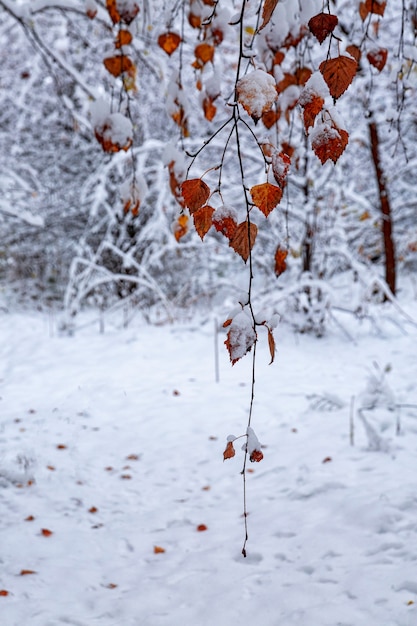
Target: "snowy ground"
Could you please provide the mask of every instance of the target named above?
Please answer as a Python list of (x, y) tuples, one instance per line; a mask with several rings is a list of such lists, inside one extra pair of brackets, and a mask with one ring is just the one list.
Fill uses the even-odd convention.
[[(1, 314), (0, 321), (0, 626), (212, 626), (241, 625), (288, 626), (414, 626), (417, 622), (417, 407), (388, 410), (390, 403), (417, 405), (416, 327), (381, 320), (380, 328), (343, 319), (356, 344), (335, 325), (324, 339), (295, 335), (286, 327), (277, 328), (278, 356), (271, 367), (265, 337), (260, 346), (253, 428), (264, 445), (264, 461), (250, 465), (247, 476), (249, 540), (246, 560), (240, 555), (243, 541), (241, 451), (232, 460), (221, 460), (227, 435), (244, 433), (250, 392), (250, 356), (231, 368), (220, 336), (220, 383), (214, 381), (213, 324), (148, 328), (136, 322), (123, 331), (109, 324), (103, 336), (96, 323), (79, 330), (74, 337), (58, 336), (53, 321), (44, 315)], [(355, 446), (350, 445), (349, 426), (351, 396), (356, 406), (378, 400), (383, 405), (365, 414), (369, 433), (355, 413)], [(374, 364), (392, 367), (380, 394), (361, 396), (371, 375), (377, 373)], [(398, 417), (401, 421), (401, 435), (395, 434)], [(417, 319), (417, 306), (407, 308)]]

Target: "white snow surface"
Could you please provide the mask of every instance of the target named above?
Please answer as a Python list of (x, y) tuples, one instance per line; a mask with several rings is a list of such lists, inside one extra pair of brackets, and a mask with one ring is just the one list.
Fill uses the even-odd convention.
[(276, 84), (274, 79), (271, 75), (260, 69), (256, 69), (243, 77), (238, 81), (237, 86), (238, 100), (250, 115), (259, 119), (263, 113), (271, 109), (278, 96), (276, 89)]
[[(228, 433), (245, 434), (250, 393), (251, 355), (231, 367), (223, 344), (227, 329), (220, 332), (220, 382), (214, 382), (213, 322), (148, 328), (137, 317), (127, 329), (116, 317), (106, 320), (105, 334), (99, 334), (98, 318), (81, 318), (75, 336), (60, 336), (53, 315), (5, 313), (0, 310), (0, 536), (0, 592), (0, 621), (3, 626), (227, 626), (231, 624), (275, 626), (412, 626), (417, 623), (417, 500), (416, 483), (417, 409), (401, 408), (401, 434), (396, 436), (396, 413), (379, 406), (365, 415), (385, 445), (378, 451), (371, 451), (363, 423), (355, 417), (354, 446), (349, 443), (350, 400), (365, 390), (373, 362), (392, 368), (385, 376), (398, 404), (417, 404), (416, 328), (386, 311), (375, 325), (364, 319), (362, 326), (346, 315), (339, 320), (347, 332), (334, 325), (323, 339), (295, 335), (284, 324), (276, 328), (277, 358), (271, 367), (265, 332), (260, 328), (252, 426), (263, 444), (264, 460), (250, 465), (246, 478), (249, 537), (246, 560), (241, 554), (244, 535), (242, 512), (242, 451), (222, 462)], [(406, 311), (417, 317), (417, 302), (411, 302)], [(20, 576), (22, 569), (36, 572)], [(156, 545), (166, 552), (153, 553)], [(196, 531), (202, 523), (208, 530)]]

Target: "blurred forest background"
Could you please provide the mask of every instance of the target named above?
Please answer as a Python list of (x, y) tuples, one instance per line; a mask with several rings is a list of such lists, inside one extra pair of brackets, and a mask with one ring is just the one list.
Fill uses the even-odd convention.
[[(250, 186), (266, 179), (260, 146), (272, 144), (289, 156), (290, 168), (281, 203), (266, 220), (259, 214), (258, 235), (253, 254), (254, 286), (259, 306), (272, 307), (299, 330), (321, 334), (335, 309), (366, 316), (369, 303), (391, 298), (407, 282), (417, 296), (417, 11), (415, 1), (318, 1), (244, 2), (233, 2), (193, 0), (187, 2), (67, 0), (0, 1), (0, 264), (1, 308), (8, 310), (23, 306), (67, 311), (71, 318), (83, 307), (97, 307), (106, 312), (127, 302), (148, 321), (161, 323), (208, 312), (236, 298), (245, 287), (246, 267), (221, 233), (211, 228), (202, 241), (191, 225), (191, 215), (179, 201), (177, 184), (186, 178), (192, 155), (208, 142), (192, 166), (190, 177), (198, 176), (222, 163), (222, 188), (226, 204), (238, 204), (238, 157), (235, 145), (228, 145), (222, 133), (214, 134), (230, 116), (237, 61), (242, 75), (257, 66), (273, 74), (279, 97), (273, 108), (256, 123), (249, 118), (240, 145)], [(357, 75), (335, 106), (329, 95), (332, 119), (349, 133), (349, 141), (340, 158), (322, 163), (310, 148), (301, 98), (323, 60), (340, 54), (358, 61)], [(125, 146), (107, 150), (98, 129), (105, 105), (112, 115), (122, 113), (130, 126), (118, 125), (114, 132), (126, 131)], [(339, 18), (334, 30), (322, 44), (308, 26), (309, 20), (322, 11)], [(114, 71), (104, 61), (121, 55), (132, 60), (132, 67)], [(239, 53), (239, 34), (251, 55)], [(122, 30), (132, 35), (129, 43), (120, 40)]]

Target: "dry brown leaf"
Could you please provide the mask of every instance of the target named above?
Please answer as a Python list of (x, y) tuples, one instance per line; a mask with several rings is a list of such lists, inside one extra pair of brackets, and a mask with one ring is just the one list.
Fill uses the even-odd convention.
[(251, 222), (245, 221), (238, 225), (234, 234), (229, 243), (229, 246), (233, 248), (236, 253), (239, 254), (246, 263), (255, 242), (257, 234), (257, 226)]
[(266, 127), (268, 129), (272, 128), (280, 118), (280, 112), (272, 109), (262, 114), (262, 118), (261, 118), (263, 123)]
[(212, 222), (216, 230), (217, 231), (222, 233), (226, 237), (231, 240), (236, 232), (237, 224), (233, 218), (229, 216), (222, 217), (219, 219), (217, 219), (215, 214), (213, 214)]
[(254, 205), (267, 217), (270, 213), (277, 205), (281, 201), (282, 195), (282, 188), (267, 182), (262, 184), (254, 186), (250, 189), (250, 191)]
[(271, 360), (269, 364), (271, 364), (274, 362), (276, 346), (275, 341), (272, 330), (268, 327), (267, 326), (268, 334), (268, 345), (270, 352)]
[(139, 5), (135, 2), (130, 1), (128, 3), (124, 0), (116, 0), (117, 11), (120, 15), (120, 19), (127, 24), (130, 24), (135, 18), (139, 12)]
[(112, 21), (114, 25), (115, 24), (119, 23), (121, 18), (117, 8), (117, 4), (116, 0), (106, 0), (106, 7)]
[(360, 3), (359, 9), (360, 16), (363, 22), (370, 13), (381, 16), (381, 18), (384, 14), (386, 6), (386, 2), (379, 2), (376, 0), (366, 0)]
[(214, 53), (215, 49), (213, 45), (204, 42), (197, 45), (194, 52), (196, 58), (197, 68), (201, 68), (207, 63), (213, 61)]
[(263, 458), (263, 453), (259, 450), (253, 450), (251, 454), (250, 455), (250, 461), (253, 462), (260, 462)]
[(112, 57), (108, 57), (103, 60), (104, 65), (108, 72), (112, 74), (114, 77), (118, 77), (123, 73), (127, 73), (134, 76), (136, 69), (134, 64), (130, 58), (124, 55), (116, 55)]
[(115, 40), (115, 48), (119, 50), (122, 46), (126, 46), (131, 43), (133, 38), (131, 33), (129, 31), (121, 29), (118, 33)]
[(287, 266), (286, 263), (286, 259), (288, 255), (288, 251), (284, 249), (280, 248), (280, 246), (278, 246), (276, 251), (275, 254), (274, 261), (275, 259), (275, 273), (278, 277), (279, 276), (286, 271)]
[(352, 44), (346, 47), (346, 52), (347, 52), (359, 63), (362, 54), (360, 48), (357, 46)]
[(309, 128), (313, 126), (316, 118), (322, 109), (324, 103), (324, 99), (320, 96), (316, 94), (311, 94), (311, 95), (307, 102), (301, 105), (303, 109), (303, 114), (304, 126), (307, 134)]
[(283, 189), (286, 185), (286, 179), (291, 165), (291, 161), (290, 156), (284, 152), (277, 152), (277, 151), (273, 153), (271, 160), (273, 174), (276, 181), (280, 188)]
[(193, 212), (193, 219), (195, 228), (202, 241), (213, 224), (212, 217), (215, 211), (216, 210), (208, 205), (206, 205)]
[(179, 242), (181, 238), (185, 236), (187, 234), (188, 230), (188, 216), (184, 214), (183, 214), (178, 217), (178, 218), (174, 228), (174, 235), (177, 242)]
[(228, 441), (226, 447), (226, 448), (223, 453), (223, 460), (229, 459), (234, 457), (235, 455), (235, 450), (233, 446), (233, 442), (232, 441)]
[(207, 96), (203, 101), (202, 105), (205, 118), (209, 121), (212, 121), (215, 116), (217, 111), (217, 107), (214, 104), (212, 98), (211, 98)]
[(41, 531), (42, 536), (46, 537), (50, 537), (53, 533), (54, 532), (50, 530), (45, 528), (42, 528)]
[(9, 595), (9, 591), (8, 591), (4, 589), (0, 589), (0, 597), (4, 597)]
[(209, 529), (208, 528), (205, 524), (201, 524), (197, 526), (197, 531), (199, 532), (203, 532)]
[(22, 569), (19, 575), (21, 576), (37, 574), (37, 572), (33, 570), (27, 569)]
[(315, 136), (312, 142), (312, 146), (313, 150), (322, 163), (323, 164), (330, 159), (335, 163), (344, 151), (348, 143), (349, 134), (345, 130), (337, 128), (334, 124), (331, 126), (326, 126), (323, 131)]
[(173, 52), (177, 49), (181, 42), (181, 38), (180, 35), (174, 32), (168, 32), (161, 34), (158, 38), (158, 44), (169, 56), (173, 54)]
[(338, 57), (324, 61), (320, 64), (319, 68), (327, 85), (328, 85), (331, 96), (335, 99), (339, 98), (346, 90), (352, 82), (357, 70), (358, 65), (355, 59), (342, 55)]
[(36, 518), (32, 515), (27, 516), (24, 520), (25, 521), (34, 521), (35, 519)]
[(275, 9), (277, 5), (279, 0), (265, 0), (262, 13), (262, 23), (259, 29), (259, 31), (263, 29), (269, 22)]
[(181, 186), (182, 196), (186, 205), (190, 211), (191, 214), (205, 204), (210, 195), (210, 190), (207, 184), (202, 179), (191, 179), (183, 182)]
[(166, 552), (166, 551), (163, 547), (155, 545), (153, 549), (155, 555), (156, 554), (161, 554)]
[(388, 54), (388, 50), (384, 48), (381, 48), (376, 50), (371, 51), (367, 54), (367, 58), (370, 64), (374, 66), (380, 73), (384, 67), (386, 63)]
[(325, 40), (327, 36), (331, 34), (338, 23), (338, 19), (336, 15), (325, 13), (321, 13), (314, 16), (309, 20), (308, 25), (310, 30), (317, 39), (321, 43)]

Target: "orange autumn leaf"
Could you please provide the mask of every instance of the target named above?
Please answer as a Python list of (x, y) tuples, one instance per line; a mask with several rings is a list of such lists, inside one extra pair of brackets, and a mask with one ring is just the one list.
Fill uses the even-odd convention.
[(262, 23), (259, 29), (259, 31), (263, 29), (269, 22), (275, 9), (277, 5), (279, 0), (265, 0), (262, 13)]
[(161, 554), (166, 552), (166, 551), (163, 547), (155, 545), (153, 549), (154, 554)]
[(24, 520), (25, 521), (34, 521), (35, 519), (36, 518), (32, 515), (27, 516)]
[(288, 255), (288, 251), (283, 249), (278, 246), (275, 255), (274, 260), (275, 258), (275, 273), (278, 277), (279, 276), (287, 270), (286, 260)]
[(209, 206), (210, 205), (206, 205), (193, 212), (193, 219), (195, 228), (202, 241), (213, 224), (212, 219), (213, 214), (216, 210), (214, 208)]
[(324, 61), (320, 64), (319, 68), (328, 87), (331, 95), (334, 99), (338, 98), (344, 93), (351, 83), (356, 73), (358, 65), (355, 60), (342, 54), (341, 56)]
[(346, 52), (347, 52), (359, 63), (362, 54), (360, 49), (358, 46), (351, 44), (346, 47)]
[(9, 591), (8, 591), (4, 589), (0, 589), (0, 597), (5, 597), (9, 595)]
[(381, 48), (376, 50), (371, 51), (367, 54), (367, 58), (370, 64), (374, 66), (380, 73), (384, 67), (386, 63), (388, 54), (388, 50), (384, 48)]
[(199, 532), (203, 532), (208, 530), (208, 527), (204, 524), (199, 524), (197, 527), (197, 531)]
[(201, 69), (205, 64), (213, 60), (214, 54), (215, 49), (213, 45), (204, 42), (197, 45), (194, 52), (196, 59), (192, 65), (197, 69)]
[(20, 572), (20, 576), (30, 575), (37, 574), (37, 572), (33, 570), (27, 569), (22, 569)]
[(386, 1), (382, 2), (378, 2), (378, 0), (365, 0), (365, 2), (361, 2), (359, 6), (359, 11), (362, 21), (364, 21), (370, 13), (381, 16), (381, 18), (384, 14), (386, 6)]
[(117, 4), (116, 0), (106, 0), (106, 7), (112, 21), (114, 25), (115, 24), (119, 23), (121, 18), (117, 8)]
[(289, 155), (284, 152), (276, 152), (272, 155), (271, 161), (273, 174), (276, 181), (280, 188), (283, 189), (286, 185), (286, 180), (291, 164), (291, 160)]
[(112, 74), (114, 77), (118, 77), (123, 73), (127, 73), (134, 76), (136, 68), (134, 64), (128, 56), (122, 55), (117, 55), (112, 57), (108, 57), (103, 60), (104, 65), (108, 72)]
[(253, 450), (251, 454), (250, 455), (250, 461), (253, 462), (260, 462), (263, 458), (263, 453), (259, 450)]
[(178, 47), (181, 42), (181, 38), (180, 35), (174, 32), (169, 32), (161, 34), (158, 38), (158, 44), (170, 57), (173, 53)]
[(325, 125), (321, 131), (317, 133), (312, 141), (312, 146), (313, 150), (323, 165), (329, 159), (336, 163), (348, 144), (349, 135), (346, 131), (337, 127), (334, 125)]
[(235, 450), (233, 446), (233, 441), (228, 441), (226, 447), (226, 448), (223, 453), (223, 460), (229, 459), (234, 457), (235, 455)]
[(132, 34), (128, 31), (123, 29), (119, 31), (115, 40), (115, 48), (119, 50), (122, 46), (126, 46), (129, 45), (132, 41)]
[(204, 115), (207, 120), (211, 122), (215, 116), (217, 111), (217, 107), (214, 105), (213, 101), (210, 97), (206, 97), (203, 101), (203, 109)]
[(202, 179), (191, 179), (183, 182), (181, 186), (182, 196), (186, 205), (190, 211), (191, 214), (206, 203), (210, 195), (210, 190), (207, 184)]
[(280, 117), (280, 112), (272, 109), (262, 114), (262, 121), (266, 128), (269, 129), (273, 127), (279, 119)]
[(325, 13), (321, 13), (314, 16), (309, 20), (308, 25), (310, 30), (320, 43), (320, 44), (331, 34), (338, 23), (338, 19), (336, 15)]
[(57, 444), (56, 448), (60, 450), (67, 449), (67, 445), (63, 444)]
[(287, 72), (285, 72), (282, 79), (277, 83), (276, 88), (279, 94), (280, 93), (281, 93), (290, 86), (293, 85), (297, 85), (297, 79), (295, 75)]
[(296, 84), (300, 86), (304, 86), (310, 78), (311, 77), (313, 72), (310, 68), (306, 67), (301, 67), (296, 69), (295, 74)]
[(186, 114), (183, 106), (176, 101), (175, 103), (178, 107), (171, 115), (171, 117), (176, 124), (180, 127), (183, 137), (188, 137), (189, 135), (188, 122)]
[(41, 530), (41, 534), (46, 537), (48, 537), (52, 535), (53, 533), (54, 532), (50, 530), (45, 528), (42, 528)]
[(201, 27), (201, 23), (202, 21), (200, 16), (190, 12), (188, 15), (188, 21), (191, 27), (196, 29)]
[(268, 345), (270, 352), (271, 360), (269, 364), (271, 364), (274, 362), (276, 346), (275, 341), (272, 330), (268, 327), (267, 326), (268, 334)]
[(88, 510), (89, 513), (94, 514), (98, 512), (98, 511), (97, 507), (93, 506)]
[(304, 126), (307, 134), (309, 128), (313, 126), (316, 118), (322, 109), (324, 103), (324, 99), (320, 96), (316, 94), (311, 94), (311, 95), (306, 103), (301, 105), (303, 108), (303, 114)]
[(250, 189), (250, 191), (254, 205), (267, 217), (280, 201), (282, 197), (282, 188), (267, 182), (262, 184), (254, 186)]
[(245, 221), (238, 225), (233, 236), (229, 242), (229, 246), (232, 247), (235, 252), (240, 255), (245, 262), (246, 263), (255, 242), (257, 234), (257, 226), (251, 222)]
[(184, 208), (185, 206), (184, 200), (182, 196), (181, 188), (181, 184), (177, 177), (175, 169), (175, 161), (171, 161), (168, 165), (169, 177), (169, 181), (170, 189), (172, 194), (175, 198), (178, 203)]
[(183, 214), (179, 216), (174, 229), (174, 235), (177, 242), (188, 233), (188, 216), (184, 214)]
[(214, 213), (212, 221), (216, 231), (220, 232), (226, 237), (230, 240), (232, 239), (235, 233), (237, 228), (237, 224), (234, 219), (230, 216), (225, 216), (218, 219)]

